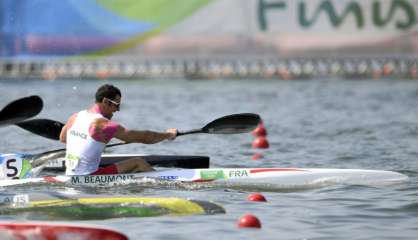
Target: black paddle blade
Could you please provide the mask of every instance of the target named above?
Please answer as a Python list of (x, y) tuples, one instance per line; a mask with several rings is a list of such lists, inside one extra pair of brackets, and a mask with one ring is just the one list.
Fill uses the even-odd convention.
[(16, 125), (28, 131), (41, 136), (44, 137), (54, 140), (59, 140), (60, 133), (62, 128), (63, 128), (64, 124), (60, 122), (48, 119), (32, 119), (34, 120), (30, 120), (22, 122), (16, 123)]
[(0, 126), (12, 124), (22, 121), (35, 116), (40, 113), (43, 107), (43, 103), (42, 99), (38, 96), (31, 96), (16, 100), (10, 103), (1, 110), (0, 115)]
[(258, 114), (250, 113), (242, 113), (238, 114), (235, 114), (222, 117), (211, 122), (202, 128), (202, 132), (206, 133), (215, 134), (229, 134), (246, 133), (251, 131), (255, 129), (261, 120), (260, 116)]

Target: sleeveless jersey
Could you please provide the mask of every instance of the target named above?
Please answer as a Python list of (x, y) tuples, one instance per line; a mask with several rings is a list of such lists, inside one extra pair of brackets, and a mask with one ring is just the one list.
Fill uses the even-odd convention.
[(97, 141), (90, 136), (89, 131), (90, 126), (93, 121), (99, 118), (104, 118), (100, 113), (92, 113), (85, 110), (79, 112), (76, 117), (72, 126), (67, 130), (66, 141), (67, 142), (65, 159), (66, 167), (66, 175), (87, 175), (94, 172), (98, 169), (100, 162), (102, 153), (106, 145), (105, 143)]

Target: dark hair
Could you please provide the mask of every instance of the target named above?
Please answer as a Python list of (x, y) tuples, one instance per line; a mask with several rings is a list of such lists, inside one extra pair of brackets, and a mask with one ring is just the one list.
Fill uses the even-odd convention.
[(102, 98), (107, 98), (111, 100), (115, 100), (115, 99), (118, 94), (121, 98), (121, 92), (118, 88), (114, 86), (109, 84), (105, 84), (98, 88), (95, 97), (96, 102), (100, 102), (104, 99)]

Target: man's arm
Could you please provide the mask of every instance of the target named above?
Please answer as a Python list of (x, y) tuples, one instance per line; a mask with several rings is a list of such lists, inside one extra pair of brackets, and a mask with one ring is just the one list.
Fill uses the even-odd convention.
[(73, 114), (68, 120), (67, 122), (62, 129), (60, 133), (60, 134), (59, 138), (61, 142), (66, 143), (66, 135), (67, 131), (72, 125), (77, 115), (78, 114)]
[(119, 125), (115, 134), (114, 137), (126, 142), (132, 142), (148, 144), (152, 144), (160, 142), (167, 139), (169, 140), (173, 140), (176, 138), (177, 134), (177, 129), (172, 129), (174, 128), (169, 129), (165, 132), (158, 132), (146, 130), (130, 130), (123, 127)]

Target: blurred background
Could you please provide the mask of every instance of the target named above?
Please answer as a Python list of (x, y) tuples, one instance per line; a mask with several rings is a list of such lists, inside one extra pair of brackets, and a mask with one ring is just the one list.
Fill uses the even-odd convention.
[(417, 78), (418, 30), (417, 20), (418, 0), (226, 0), (83, 0), (62, 0), (58, 1), (38, 0), (1, 0), (0, 5), (0, 78), (63, 79), (85, 78), (100, 79), (177, 78), (199, 79), (234, 78), (292, 79), (332, 77), (353, 78), (408, 78)]
[[(68, 185), (44, 184), (31, 184), (0, 189), (0, 194), (6, 192), (13, 194), (44, 193), (55, 197), (58, 193), (85, 194), (177, 197), (218, 202), (226, 209), (227, 214), (209, 216), (134, 218), (121, 217), (106, 221), (87, 222), (115, 227), (135, 239), (144, 236), (148, 239), (264, 239), (270, 240), (367, 239), (416, 239), (418, 210), (418, 87), (414, 79), (418, 79), (418, 0), (0, 0), (0, 102), (3, 106), (21, 97), (39, 94), (44, 102), (44, 108), (39, 116), (65, 122), (72, 113), (88, 108), (94, 101), (94, 93), (101, 84), (110, 83), (120, 88), (123, 94), (121, 111), (112, 118), (127, 128), (158, 130), (175, 127), (182, 131), (201, 127), (212, 120), (231, 113), (252, 112), (260, 115), (267, 132), (261, 139), (268, 140), (267, 148), (253, 144), (261, 138), (252, 134), (240, 134), (229, 136), (196, 134), (155, 145), (129, 144), (106, 150), (112, 154), (128, 154), (197, 155), (210, 156), (210, 168), (252, 167), (366, 169), (395, 171), (409, 176), (410, 180), (398, 185), (383, 187), (348, 185), (332, 177), (313, 181), (304, 188), (278, 182), (276, 188), (269, 184), (258, 188), (238, 188), (180, 184), (153, 184), (146, 180), (115, 187), (79, 188)], [(63, 143), (39, 137), (14, 126), (0, 128), (0, 152), (40, 153), (64, 147)], [(261, 231), (241, 231), (236, 228), (237, 219), (245, 213), (257, 214), (264, 225)], [(246, 199), (249, 192), (264, 192), (270, 203), (251, 204)], [(28, 220), (30, 215), (4, 215), (0, 205), (0, 220)], [(45, 214), (36, 212), (33, 216), (45, 219)]]

